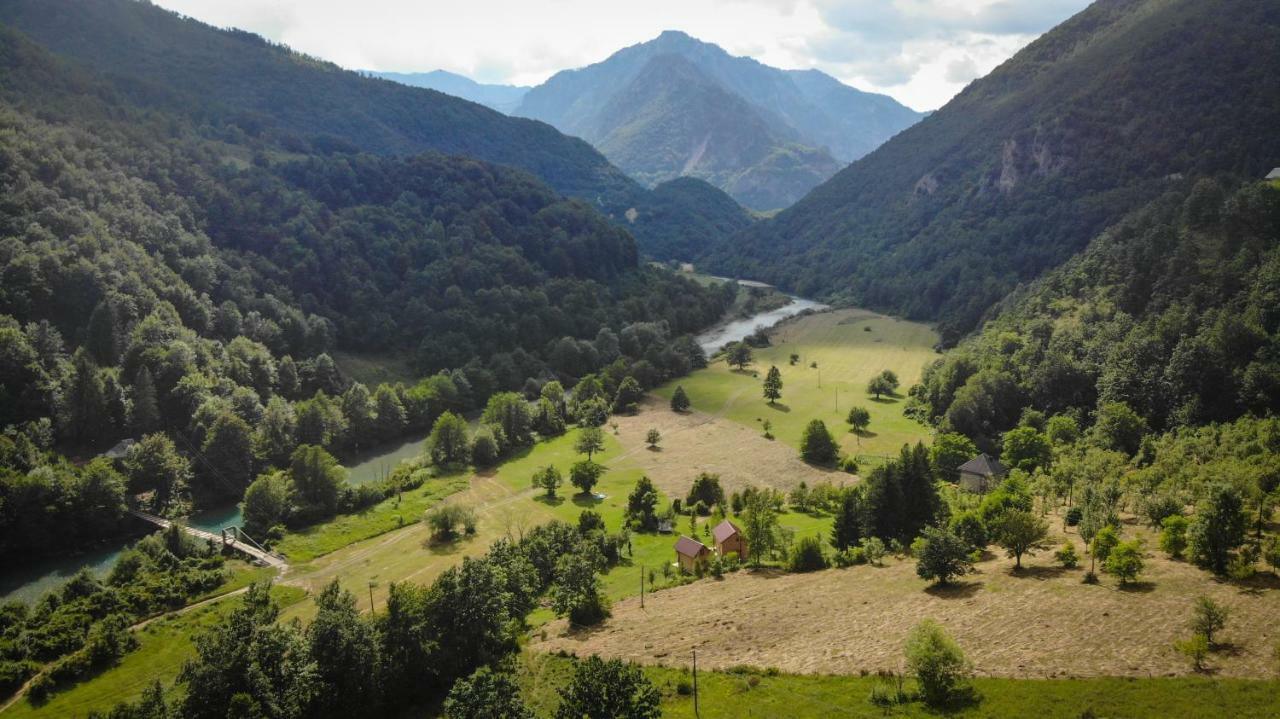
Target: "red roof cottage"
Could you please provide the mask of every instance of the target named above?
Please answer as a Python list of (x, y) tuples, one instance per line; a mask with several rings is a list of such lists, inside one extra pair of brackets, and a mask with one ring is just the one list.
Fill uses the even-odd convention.
[(681, 570), (688, 572), (695, 572), (700, 565), (704, 565), (711, 558), (711, 550), (701, 542), (686, 536), (681, 536), (675, 545), (677, 561)]
[(736, 553), (739, 559), (745, 560), (747, 556), (747, 547), (745, 539), (737, 526), (727, 519), (719, 523), (712, 531), (716, 550), (722, 558), (731, 552)]

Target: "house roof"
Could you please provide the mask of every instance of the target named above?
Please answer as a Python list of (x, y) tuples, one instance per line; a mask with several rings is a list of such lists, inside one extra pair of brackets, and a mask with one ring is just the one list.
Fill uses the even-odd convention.
[(129, 449), (135, 444), (135, 440), (131, 439), (123, 439), (111, 448), (99, 456), (114, 460), (123, 459), (126, 455)]
[(696, 557), (703, 553), (711, 551), (706, 546), (696, 540), (686, 536), (681, 536), (675, 546), (676, 553), (689, 557)]
[(712, 533), (716, 542), (723, 542), (735, 535), (741, 531), (730, 521), (726, 519), (713, 528)]
[(1007, 468), (997, 460), (984, 453), (959, 466), (958, 471), (962, 473), (974, 474), (988, 477), (993, 476), (1007, 474)]
[(1269, 180), (1280, 179), (1280, 167), (1276, 167), (1272, 171), (1266, 175), (1265, 179)]

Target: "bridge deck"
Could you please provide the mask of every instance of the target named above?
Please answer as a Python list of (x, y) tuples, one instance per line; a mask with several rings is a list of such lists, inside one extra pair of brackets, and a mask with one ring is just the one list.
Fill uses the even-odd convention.
[[(248, 544), (234, 540), (226, 541), (226, 545), (270, 566), (280, 569), (288, 566), (283, 558), (263, 551)], [(131, 509), (130, 514), (159, 527), (167, 529), (173, 524), (170, 520), (139, 510)], [(188, 526), (182, 525), (183, 531), (188, 534), (197, 538), (209, 540), (220, 544), (224, 542), (221, 535)]]

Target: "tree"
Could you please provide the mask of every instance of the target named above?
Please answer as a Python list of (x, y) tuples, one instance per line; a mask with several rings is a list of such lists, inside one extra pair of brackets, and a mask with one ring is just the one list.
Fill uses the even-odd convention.
[(561, 472), (553, 465), (548, 465), (537, 470), (532, 477), (532, 486), (545, 490), (545, 496), (549, 499), (554, 499), (556, 496), (556, 489), (561, 485), (563, 480)]
[(599, 427), (585, 427), (580, 429), (578, 435), (575, 440), (574, 448), (577, 453), (587, 455), (590, 461), (593, 457), (594, 453), (603, 451), (605, 447), (605, 440), (603, 432)]
[(753, 362), (753, 355), (751, 347), (743, 342), (736, 342), (729, 345), (726, 350), (726, 359), (728, 364), (742, 370)]
[(1031, 512), (1019, 510), (1013, 510), (1002, 513), (994, 528), (994, 535), (998, 544), (1005, 548), (1009, 556), (1015, 558), (1015, 569), (1021, 569), (1021, 557), (1028, 552), (1033, 554), (1036, 550), (1045, 548), (1049, 530), (1048, 523)]
[(619, 385), (613, 404), (613, 412), (621, 414), (627, 414), (635, 412), (640, 401), (643, 397), (643, 389), (639, 383), (634, 377), (628, 376)]
[(862, 526), (862, 514), (863, 510), (861, 490), (856, 487), (851, 487), (841, 490), (833, 524), (831, 544), (839, 551), (843, 551), (857, 545), (863, 537)]
[(244, 531), (255, 539), (261, 541), (265, 539), (273, 527), (284, 522), (288, 517), (290, 506), (289, 496), (291, 489), (289, 479), (285, 473), (277, 471), (261, 475), (251, 483), (246, 490), (241, 505), (244, 521)]
[(427, 449), (434, 463), (441, 466), (458, 465), (464, 464), (469, 460), (470, 450), (467, 424), (465, 420), (451, 412), (447, 411), (439, 416), (434, 423), (427, 442)]
[(691, 508), (700, 503), (707, 508), (724, 503), (725, 497), (720, 481), (719, 475), (705, 472), (701, 472), (694, 480), (685, 501), (687, 506)]
[(1069, 445), (1075, 442), (1080, 436), (1079, 426), (1075, 418), (1066, 414), (1059, 414), (1051, 417), (1046, 421), (1045, 433), (1050, 443), (1056, 447)]
[(1187, 535), (1189, 524), (1187, 518), (1181, 515), (1176, 514), (1165, 517), (1162, 522), (1162, 527), (1159, 537), (1159, 545), (1162, 551), (1166, 552), (1172, 559), (1181, 559), (1187, 547)]
[(638, 523), (641, 528), (647, 530), (655, 529), (657, 525), (656, 507), (659, 499), (657, 491), (652, 482), (647, 476), (642, 476), (638, 481), (628, 497), (626, 512), (627, 521)]
[(357, 449), (377, 444), (377, 427), (375, 423), (375, 412), (371, 397), (366, 386), (357, 382), (352, 384), (342, 396), (341, 401), (342, 412), (348, 427), (347, 440), (351, 446)]
[(318, 516), (327, 516), (336, 511), (341, 490), (346, 482), (346, 471), (329, 452), (320, 447), (312, 445), (302, 445), (295, 450), (290, 459), (289, 474), (300, 504), (304, 512)]
[(1018, 427), (1003, 434), (1001, 460), (1008, 468), (1019, 469), (1029, 473), (1034, 471), (1038, 468), (1047, 467), (1051, 460), (1051, 447), (1045, 435), (1030, 427)]
[(763, 395), (771, 406), (781, 397), (781, 392), (783, 383), (780, 372), (776, 366), (771, 366), (763, 383)]
[(823, 552), (820, 540), (815, 536), (809, 535), (801, 538), (789, 554), (789, 571), (799, 573), (815, 571), (826, 569), (829, 565), (828, 561)]
[(1090, 542), (1091, 564), (1091, 573), (1093, 573), (1098, 560), (1105, 562), (1113, 548), (1120, 543), (1119, 536), (1114, 527), (1107, 524), (1097, 531)]
[(864, 407), (858, 406), (850, 407), (846, 420), (851, 426), (851, 431), (858, 433), (864, 432), (867, 428), (871, 420), (870, 412)]
[(470, 676), (456, 681), (446, 697), (443, 707), (443, 716), (447, 719), (534, 719), (535, 715), (522, 701), (518, 684), (509, 671), (498, 671), (486, 666), (477, 670)]
[(923, 700), (931, 707), (944, 707), (959, 698), (971, 673), (971, 667), (960, 648), (940, 624), (927, 618), (915, 626), (909, 635), (906, 644), (907, 670), (916, 677)]
[(745, 507), (741, 517), (743, 534), (748, 546), (752, 566), (758, 568), (765, 557), (778, 548), (780, 538), (779, 533), (777, 511), (769, 491), (756, 490), (744, 498)]
[(1066, 569), (1072, 569), (1078, 566), (1079, 560), (1074, 544), (1069, 541), (1064, 543), (1060, 549), (1054, 553), (1055, 559)]
[(1132, 456), (1137, 452), (1148, 429), (1146, 420), (1124, 402), (1109, 402), (1101, 405), (1098, 411), (1095, 423), (1090, 434), (1091, 440), (1099, 447), (1121, 452), (1128, 456)]
[(317, 613), (305, 630), (306, 655), (313, 663), (315, 680), (326, 690), (314, 695), (305, 715), (311, 717), (338, 719), (355, 716), (379, 714), (381, 700), (380, 661), (374, 625), (361, 619), (354, 594), (341, 588), (336, 578), (321, 590), (315, 600)]
[(501, 429), (490, 425), (486, 425), (478, 429), (471, 441), (471, 449), (470, 458), (472, 463), (477, 467), (490, 467), (497, 463), (501, 455)]
[(379, 385), (376, 389), (373, 398), (376, 415), (375, 425), (377, 429), (378, 440), (386, 442), (400, 436), (404, 432), (407, 421), (407, 415), (403, 404), (395, 388), (384, 383)]
[(118, 364), (121, 346), (119, 322), (114, 304), (109, 300), (103, 300), (95, 307), (90, 316), (86, 335), (85, 346), (99, 365), (110, 366)]
[(883, 395), (893, 396), (898, 388), (900, 383), (895, 373), (886, 369), (871, 379), (868, 383), (867, 388), (867, 392), (874, 395), (877, 400)]
[(957, 481), (958, 475), (957, 468), (977, 455), (979, 450), (968, 437), (957, 433), (939, 433), (930, 449), (930, 460), (940, 479), (953, 482)]
[(500, 428), (503, 448), (510, 446), (524, 446), (531, 440), (532, 416), (528, 402), (519, 394), (514, 392), (498, 392), (489, 398), (481, 418), (482, 423)]
[(646, 434), (646, 443), (650, 449), (657, 449), (658, 446), (661, 440), (661, 435), (658, 429), (654, 428), (650, 428)]
[(589, 495), (603, 473), (604, 467), (588, 459), (575, 462), (570, 468), (570, 483), (579, 489), (581, 495)]
[(474, 534), (477, 522), (477, 516), (473, 509), (455, 503), (438, 505), (428, 510), (425, 516), (425, 521), (432, 529), (432, 539), (441, 542), (449, 542), (455, 539), (462, 530)]
[(277, 396), (271, 398), (264, 409), (263, 416), (254, 433), (254, 455), (272, 466), (281, 466), (288, 461), (296, 446), (297, 421), (293, 406), (281, 397)]
[(1103, 567), (1104, 571), (1116, 577), (1122, 586), (1137, 579), (1145, 565), (1142, 555), (1142, 545), (1138, 539), (1125, 542), (1121, 542), (1109, 551)]
[(66, 425), (69, 437), (80, 443), (91, 444), (101, 439), (106, 425), (103, 420), (108, 416), (106, 388), (103, 381), (101, 372), (87, 351), (82, 347), (73, 355), (71, 377), (66, 393), (67, 420)]
[(801, 457), (806, 462), (817, 465), (831, 465), (837, 460), (839, 451), (838, 446), (822, 420), (814, 419), (809, 422), (802, 434), (801, 443)]
[(661, 695), (638, 667), (616, 659), (602, 660), (595, 654), (584, 660), (577, 661), (569, 685), (563, 690), (561, 703), (556, 713), (556, 719), (657, 719), (662, 715), (659, 706)]
[(953, 580), (969, 572), (972, 566), (972, 560), (969, 555), (969, 549), (965, 542), (950, 531), (933, 527), (926, 527), (921, 536), (923, 540), (917, 558), (916, 574), (923, 579), (934, 581), (938, 585), (946, 586)]
[(688, 397), (683, 387), (678, 385), (674, 391), (670, 403), (672, 411), (680, 413), (688, 411), (691, 405)]
[(1237, 489), (1223, 482), (1209, 486), (1206, 498), (1198, 508), (1194, 519), (1188, 529), (1190, 555), (1196, 563), (1220, 575), (1225, 573), (1233, 553), (1245, 540), (1246, 520), (1243, 509), (1243, 500)]
[[(577, 626), (588, 626), (598, 623), (609, 616), (608, 600), (600, 593), (600, 584), (597, 574), (603, 565), (603, 559), (593, 547), (588, 551), (563, 555), (556, 561), (554, 580), (551, 590), (552, 607), (558, 616), (568, 617), (571, 623)], [(583, 544), (584, 549), (593, 545)]]
[(159, 428), (160, 418), (160, 413), (156, 389), (152, 375), (148, 368), (144, 366), (138, 372), (132, 390), (132, 425), (135, 432), (142, 434), (153, 432)]
[(156, 493), (155, 507), (159, 509), (167, 507), (174, 498), (185, 490), (191, 476), (189, 461), (178, 452), (172, 440), (164, 434), (154, 433), (145, 436), (129, 448), (123, 463), (124, 472), (129, 481), (129, 491), (134, 494), (153, 489)]
[(1202, 595), (1195, 600), (1192, 610), (1192, 616), (1189, 622), (1189, 626), (1194, 633), (1203, 637), (1211, 647), (1214, 643), (1214, 638), (1225, 626), (1230, 615), (1229, 609), (1207, 596)]
[(972, 550), (983, 550), (990, 541), (991, 536), (986, 525), (977, 512), (973, 511), (965, 511), (952, 517), (949, 526), (950, 530), (963, 540)]
[(249, 484), (253, 476), (253, 457), (251, 431), (248, 424), (238, 416), (229, 412), (225, 412), (216, 418), (208, 432), (201, 450), (204, 461), (198, 465), (203, 490), (207, 492), (227, 492), (238, 493)]

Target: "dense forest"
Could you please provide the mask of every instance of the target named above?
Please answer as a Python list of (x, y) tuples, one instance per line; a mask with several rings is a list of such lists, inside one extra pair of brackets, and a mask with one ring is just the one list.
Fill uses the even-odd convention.
[[(926, 370), (922, 384), (911, 390), (912, 409), (923, 418), (970, 437), (987, 450), (993, 450), (1001, 433), (1015, 426), (1028, 409), (1050, 415), (1068, 413), (1085, 425), (1100, 417), (1124, 414), (1145, 429), (1156, 431), (1230, 421), (1248, 412), (1264, 417), (1280, 408), (1280, 187), (1255, 182), (1230, 190), (1213, 180), (1202, 180), (1188, 191), (1168, 193), (1100, 236), (1086, 251), (1003, 303), (1001, 311), (983, 330)], [(1131, 442), (1120, 449), (1131, 455), (1139, 448)]]
[[(699, 206), (669, 203), (630, 179), (585, 141), (562, 134), (542, 122), (507, 116), (480, 105), (437, 92), (371, 78), (295, 52), (243, 30), (220, 30), (144, 2), (118, 0), (84, 3), (73, 0), (3, 0), (0, 4), (0, 23), (8, 24), (52, 52), (91, 69), (126, 102), (148, 110), (192, 116), (242, 141), (245, 137), (272, 143), (291, 153), (321, 155), (335, 151), (407, 156), (432, 151), (520, 168), (535, 175), (558, 193), (584, 200), (636, 237), (643, 253), (657, 256), (648, 243), (659, 243), (672, 227), (719, 228), (704, 221)], [(717, 189), (706, 187), (723, 202), (735, 203)], [(662, 219), (651, 224), (648, 217), (657, 214)]]
[[(0, 185), (4, 199), (0, 220), (0, 426), (0, 554), (9, 558), (76, 546), (119, 529), (125, 495), (144, 493), (151, 509), (176, 512), (215, 498), (238, 499), (256, 473), (288, 465), (296, 447), (310, 444), (341, 456), (412, 431), (426, 431), (440, 414), (478, 408), (494, 393), (518, 388), (535, 400), (541, 385), (601, 371), (612, 394), (627, 377), (647, 388), (696, 364), (701, 354), (686, 335), (718, 319), (733, 301), (737, 287), (707, 288), (663, 270), (640, 266), (633, 238), (581, 201), (564, 199), (523, 171), (431, 153), (397, 159), (335, 149), (313, 155), (209, 118), (135, 106), (128, 94), (48, 54), (12, 30), (1, 29), (0, 62), (11, 70), (0, 77)], [(342, 347), (411, 357), (423, 383), (366, 387), (342, 375), (328, 353)], [(120, 466), (66, 463), (59, 454), (90, 457), (124, 438), (139, 439)]]
[(721, 274), (771, 281), (800, 294), (872, 306), (912, 318), (937, 320), (946, 343), (953, 343), (978, 325), (987, 310), (1015, 287), (1064, 262), (1106, 227), (1178, 184), (1178, 179), (1225, 173), (1260, 179), (1280, 158), (1278, 125), (1280, 55), (1258, 50), (1280, 45), (1280, 6), (1246, 0), (1113, 0), (1094, 4), (1035, 41), (938, 110), (832, 178), (776, 218), (754, 226), (698, 257)]

